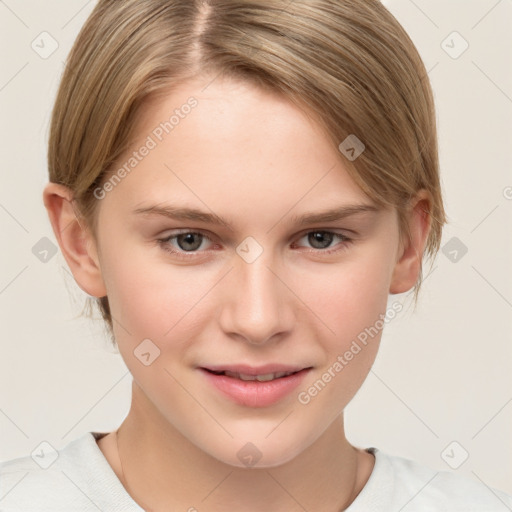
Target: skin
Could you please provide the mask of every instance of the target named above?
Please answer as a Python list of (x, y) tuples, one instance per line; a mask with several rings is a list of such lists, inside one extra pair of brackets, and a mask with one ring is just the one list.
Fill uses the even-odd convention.
[[(172, 111), (194, 96), (199, 103), (141, 162), (98, 203), (98, 231), (95, 238), (82, 219), (78, 222), (71, 203), (71, 191), (52, 182), (44, 189), (44, 200), (57, 240), (78, 285), (91, 296), (108, 296), (119, 350), (133, 377), (132, 406), (119, 431), (119, 453), (114, 432), (97, 443), (111, 466), (134, 499), (147, 509), (221, 511), (230, 505), (248, 511), (339, 511), (351, 504), (371, 475), (375, 457), (349, 443), (344, 434), (343, 411), (364, 382), (377, 354), (380, 332), (306, 406), (296, 396), (317, 381), (365, 328), (373, 325), (386, 310), (388, 295), (410, 290), (418, 279), (422, 254), (430, 226), (428, 214), (429, 196), (423, 189), (411, 203), (409, 218), (411, 240), (400, 237), (396, 210), (360, 213), (341, 220), (297, 226), (291, 217), (336, 206), (372, 203), (346, 173), (343, 155), (331, 144), (314, 119), (282, 97), (249, 84), (218, 78), (204, 90), (206, 81), (185, 82), (163, 99), (147, 102), (138, 120), (133, 147), (119, 161), (120, 167)], [(245, 363), (257, 366), (271, 361), (314, 367), (298, 389), (274, 405), (258, 409), (233, 403), (209, 385), (196, 367), (210, 364)], [(221, 224), (134, 215), (135, 208), (162, 203), (179, 204), (217, 214), (233, 225), (233, 231)], [(200, 230), (213, 238), (191, 238), (198, 248), (189, 259), (181, 259), (165, 251), (157, 241), (180, 230)], [(133, 353), (142, 340), (150, 338), (161, 354), (147, 367)], [(264, 250), (254, 262), (248, 264), (235, 250), (250, 235)], [(263, 454), (256, 466), (246, 468), (236, 454), (249, 441)], [(306, 234), (321, 230), (347, 235), (351, 243), (335, 238), (322, 246)], [(175, 238), (166, 244), (186, 255), (187, 245)]]

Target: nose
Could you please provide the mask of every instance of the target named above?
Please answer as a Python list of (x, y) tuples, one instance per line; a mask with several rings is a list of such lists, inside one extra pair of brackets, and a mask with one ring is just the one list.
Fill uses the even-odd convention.
[(254, 262), (249, 263), (236, 254), (234, 258), (234, 267), (225, 280), (223, 292), (222, 310), (220, 316), (220, 326), (227, 335), (236, 336), (252, 344), (262, 344), (279, 339), (291, 331), (296, 322), (293, 309), (294, 295), (285, 284), (286, 280), (283, 272), (275, 269), (268, 251), (264, 251)]

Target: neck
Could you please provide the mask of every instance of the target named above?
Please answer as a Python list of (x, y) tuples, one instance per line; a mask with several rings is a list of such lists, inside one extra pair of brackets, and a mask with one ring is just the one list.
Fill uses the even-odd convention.
[(253, 512), (314, 510), (320, 512), (330, 512), (343, 510), (350, 505), (367, 481), (373, 467), (373, 455), (354, 448), (345, 438), (342, 413), (321, 436), (295, 458), (284, 464), (269, 468), (239, 468), (224, 463), (204, 452), (192, 443), (162, 417), (145, 400), (138, 400), (134, 393), (130, 412), (120, 427), (117, 440), (120, 472), (119, 477), (128, 492), (137, 503), (148, 511), (206, 509), (210, 512), (225, 510), (228, 505), (239, 508), (240, 503), (244, 503), (244, 510)]

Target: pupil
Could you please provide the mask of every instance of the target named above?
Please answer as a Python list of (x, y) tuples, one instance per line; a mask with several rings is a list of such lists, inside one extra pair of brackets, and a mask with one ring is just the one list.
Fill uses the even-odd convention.
[(196, 236), (198, 237), (202, 236), (198, 233), (186, 233), (184, 234), (178, 235), (177, 240), (178, 244), (182, 250), (195, 250), (199, 248), (201, 244), (201, 240), (199, 237), (199, 242), (194, 243), (192, 239)]
[[(309, 241), (313, 247), (318, 248), (325, 248), (329, 246), (333, 239), (333, 235), (334, 234), (322, 231), (314, 232), (309, 234)], [(320, 243), (320, 246), (317, 246), (318, 243)]]

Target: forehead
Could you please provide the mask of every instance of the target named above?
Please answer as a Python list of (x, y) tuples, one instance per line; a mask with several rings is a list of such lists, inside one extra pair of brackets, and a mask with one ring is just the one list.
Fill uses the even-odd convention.
[(116, 163), (113, 170), (125, 168), (124, 176), (109, 195), (109, 199), (124, 203), (134, 209), (144, 203), (157, 204), (176, 199), (191, 206), (206, 206), (215, 211), (233, 208), (240, 215), (267, 210), (269, 218), (300, 206), (336, 207), (343, 204), (372, 203), (350, 177), (345, 167), (344, 158), (311, 116), (282, 96), (259, 88), (251, 84), (217, 79), (210, 83), (199, 81), (183, 83), (165, 95), (153, 98), (142, 106), (135, 128), (135, 135), (129, 149)]
[(317, 145), (322, 137), (327, 144), (327, 137), (321, 133), (322, 127), (314, 119), (314, 114), (304, 107), (300, 108), (283, 95), (276, 92), (264, 89), (248, 82), (219, 77), (212, 79), (197, 79), (180, 83), (166, 93), (162, 93), (147, 100), (139, 110), (135, 125), (136, 137), (152, 134), (160, 143), (162, 137), (170, 143), (183, 137), (193, 137), (195, 142), (203, 147), (209, 147), (211, 142), (215, 147), (220, 142), (231, 145), (233, 151), (237, 149), (236, 141), (250, 141), (259, 142), (266, 140), (266, 147), (282, 145), (291, 134), (301, 139), (308, 138), (311, 142), (310, 146)]

